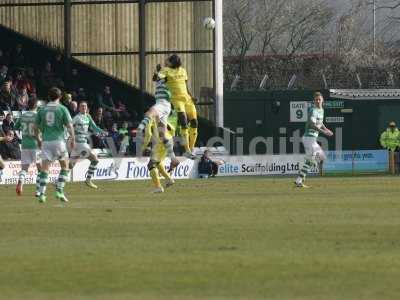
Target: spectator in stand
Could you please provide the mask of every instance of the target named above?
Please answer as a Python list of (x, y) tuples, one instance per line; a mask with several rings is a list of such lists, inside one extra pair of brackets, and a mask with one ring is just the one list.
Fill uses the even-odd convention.
[(72, 95), (69, 93), (64, 93), (63, 97), (62, 97), (61, 102), (68, 110), (69, 108), (69, 106), (72, 100)]
[(86, 101), (87, 101), (87, 97), (88, 99), (85, 89), (81, 87), (81, 88), (78, 89), (78, 92), (75, 97), (73, 97), (77, 102)]
[(77, 94), (79, 89), (81, 86), (81, 79), (76, 68), (72, 68), (71, 73), (68, 84), (67, 86), (69, 91), (74, 92)]
[(27, 68), (26, 70), (25, 79), (29, 87), (28, 89), (28, 93), (30, 94), (35, 93), (35, 94), (37, 93), (36, 88), (36, 80), (35, 73), (33, 68)]
[(0, 153), (0, 155), (3, 159), (8, 160), (6, 159), (20, 160), (21, 156), (20, 146), (17, 138), (12, 130), (7, 130), (4, 134), (6, 138), (5, 142), (1, 144)]
[(17, 91), (20, 90), (25, 89), (28, 94), (30, 94), (35, 93), (35, 89), (31, 81), (26, 78), (24, 70), (18, 70), (16, 74), (15, 78), (13, 82), (13, 86), (15, 87)]
[(112, 126), (111, 130), (109, 132), (109, 138), (110, 136), (113, 140), (115, 146), (117, 150), (118, 151), (119, 151), (121, 143), (121, 138), (119, 133), (117, 124), (115, 122)]
[(53, 69), (53, 71), (57, 74), (55, 75), (61, 79), (64, 78), (64, 63), (63, 59), (62, 54), (58, 52), (55, 56), (55, 57), (52, 63)]
[[(0, 110), (0, 124), (2, 125), (3, 120), (4, 122), (5, 116), (4, 111), (2, 110)], [(0, 135), (4, 134), (3, 129), (2, 131), (2, 127), (1, 125), (0, 128)]]
[[(92, 118), (95, 124), (100, 128), (105, 131), (108, 131), (105, 120), (103, 114), (103, 110), (102, 108), (98, 108), (95, 114), (92, 115)], [(92, 137), (93, 144), (93, 148), (98, 148), (102, 149), (106, 148), (106, 146), (104, 142), (104, 139), (98, 136), (94, 135)]]
[(126, 153), (129, 145), (129, 135), (128, 126), (128, 122), (124, 121), (126, 122), (123, 122), (122, 126), (118, 131), (120, 138), (121, 142), (120, 151), (122, 153)]
[(0, 65), (0, 84), (2, 84), (7, 80), (8, 76), (8, 67), (5, 65)]
[(0, 91), (0, 110), (7, 111), (17, 110), (16, 109), (16, 105), (17, 101), (15, 93), (15, 91), (12, 87), (12, 81), (10, 80), (6, 80), (3, 84)]
[(14, 126), (15, 124), (13, 120), (12, 113), (8, 113), (3, 121), (2, 125), (2, 129), (4, 133), (9, 132), (7, 131), (12, 131), (14, 130)]
[(127, 121), (131, 119), (131, 116), (127, 109), (125, 105), (122, 101), (118, 101), (115, 110), (119, 115), (119, 118), (123, 120), (123, 121)]
[(77, 101), (70, 101), (68, 109), (72, 118), (76, 116), (79, 112), (78, 108), (78, 104)]
[(5, 65), (7, 66), (9, 63), (9, 61), (2, 49), (0, 49), (0, 66)]
[(103, 92), (97, 96), (97, 101), (98, 107), (99, 107), (103, 108), (105, 117), (113, 117), (118, 118), (118, 113), (116, 112), (116, 108), (114, 103), (113, 98), (110, 87), (106, 85), (104, 88)]
[(46, 90), (46, 93), (51, 87), (56, 86), (56, 78), (54, 73), (50, 62), (46, 62), (44, 68), (41, 73), (40, 84), (43, 90), (43, 94)]
[(103, 108), (99, 107), (93, 117), (93, 119), (96, 125), (102, 129), (108, 131), (107, 124), (104, 117), (103, 112)]
[(47, 92), (50, 87), (57, 87), (61, 88), (65, 86), (61, 78), (54, 73), (51, 63), (48, 60), (45, 64), (45, 65), (44, 69), (41, 74), (40, 84), (43, 89), (43, 93), (45, 91)]
[(17, 109), (20, 111), (24, 111), (27, 109), (29, 97), (26, 87), (22, 86), (19, 86), (21, 87), (16, 89), (16, 93)]
[(10, 60), (10, 64), (13, 68), (13, 70), (16, 69), (25, 67), (26, 63), (26, 60), (23, 52), (22, 45), (23, 44), (17, 44), (15, 50), (11, 53)]

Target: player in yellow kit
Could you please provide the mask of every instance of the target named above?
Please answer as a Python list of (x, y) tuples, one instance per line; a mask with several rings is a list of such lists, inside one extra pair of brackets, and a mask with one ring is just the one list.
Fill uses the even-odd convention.
[(194, 104), (195, 100), (190, 93), (187, 86), (188, 76), (186, 71), (182, 66), (181, 60), (179, 56), (175, 54), (173, 54), (166, 60), (165, 67), (161, 69), (161, 67), (157, 65), (158, 76), (160, 79), (164, 79), (172, 95), (172, 103), (178, 114), (178, 120), (181, 127), (181, 135), (183, 139), (183, 145), (185, 148), (184, 156), (189, 158), (194, 159), (192, 152), (198, 136), (198, 127), (197, 112)]
[[(146, 126), (145, 131), (144, 141), (142, 147), (142, 153), (146, 150), (151, 141), (152, 147), (150, 160), (148, 164), (148, 168), (150, 172), (150, 175), (155, 186), (154, 193), (161, 193), (165, 191), (161, 184), (160, 179), (160, 174), (166, 179), (166, 183), (165, 187), (167, 188), (171, 186), (175, 183), (168, 172), (166, 171), (165, 166), (163, 162), (168, 155), (168, 150), (165, 144), (161, 140), (158, 133), (157, 123), (156, 123), (155, 119), (151, 119), (150, 123)], [(167, 130), (164, 135), (170, 140), (174, 135), (174, 128), (169, 122), (167, 125)], [(172, 168), (178, 166), (175, 165), (170, 167)]]

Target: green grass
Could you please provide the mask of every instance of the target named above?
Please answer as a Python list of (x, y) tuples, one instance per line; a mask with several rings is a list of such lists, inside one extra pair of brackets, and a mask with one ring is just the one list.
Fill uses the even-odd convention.
[(0, 186), (0, 299), (60, 300), (83, 299), (182, 299), (189, 300), (212, 299), (398, 299), (400, 294), (400, 177), (317, 178), (309, 179), (312, 189), (300, 190), (292, 189), (292, 178), (242, 178), (188, 181), (179, 181), (172, 189), (161, 195), (152, 195), (150, 182), (99, 182), (100, 190), (93, 192), (81, 184), (71, 184), (66, 187), (71, 202), (64, 206), (52, 198), (52, 187), (46, 204), (39, 204), (31, 196), (33, 186), (27, 187), (23, 197), (14, 197), (14, 187)]

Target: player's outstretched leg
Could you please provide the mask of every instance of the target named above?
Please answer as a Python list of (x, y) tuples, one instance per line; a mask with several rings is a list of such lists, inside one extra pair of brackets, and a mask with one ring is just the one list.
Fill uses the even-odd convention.
[(61, 169), (56, 185), (56, 198), (61, 201), (64, 202), (68, 202), (68, 200), (65, 195), (64, 192), (64, 190), (65, 184), (69, 177), (69, 170), (65, 169)]
[(148, 125), (151, 121), (151, 116), (149, 116), (145, 115), (145, 116), (138, 126), (138, 128), (137, 129), (139, 133), (140, 131), (140, 133), (144, 131), (144, 130)]

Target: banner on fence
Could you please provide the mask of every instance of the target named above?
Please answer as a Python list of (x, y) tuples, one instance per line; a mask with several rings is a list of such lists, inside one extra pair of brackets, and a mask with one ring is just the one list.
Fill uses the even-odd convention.
[(359, 151), (327, 151), (327, 160), (324, 164), (323, 168), (325, 172), (330, 173), (339, 173), (354, 172), (358, 173), (363, 172), (387, 172), (389, 167), (388, 164), (388, 150), (361, 150)]
[[(0, 173), (0, 184), (17, 184), (19, 176), (19, 173), (21, 169), (21, 163), (18, 161), (5, 161), (5, 167)], [(50, 164), (49, 175), (49, 182), (55, 182), (59, 175), (60, 170), (60, 166), (58, 162)], [(28, 171), (26, 176), (25, 183), (28, 184), (33, 184), (36, 182), (37, 172), (36, 166), (31, 166)]]
[[(253, 175), (260, 176), (297, 175), (304, 160), (304, 154), (294, 154), (292, 155), (260, 155), (238, 156), (220, 156), (217, 158), (223, 162), (219, 167), (219, 172), (218, 176), (249, 176)], [(329, 173), (362, 172), (384, 172), (388, 171), (388, 152), (384, 150), (365, 150), (361, 151), (327, 151), (327, 160), (324, 164), (324, 172)], [(99, 159), (96, 172), (93, 178), (96, 180), (114, 180), (118, 181), (127, 180), (143, 180), (149, 178), (149, 172), (147, 166), (150, 158), (127, 158), (109, 158)], [(197, 178), (198, 174), (197, 170), (198, 160), (193, 161), (185, 158), (180, 158), (181, 164), (172, 172), (172, 176), (177, 179), (182, 179)], [(0, 184), (16, 184), (21, 167), (21, 162), (9, 161), (5, 163), (5, 168), (0, 174)], [(71, 179), (75, 182), (84, 181), (90, 162), (87, 160), (83, 160), (76, 163), (71, 173)], [(53, 163), (50, 168), (49, 178), (52, 183), (57, 180), (60, 169), (59, 163)], [(26, 177), (26, 184), (35, 184), (37, 173), (36, 167), (32, 166), (29, 171)], [(169, 167), (169, 158), (164, 161), (168, 170)], [(318, 173), (318, 168), (311, 169), (312, 174)]]

